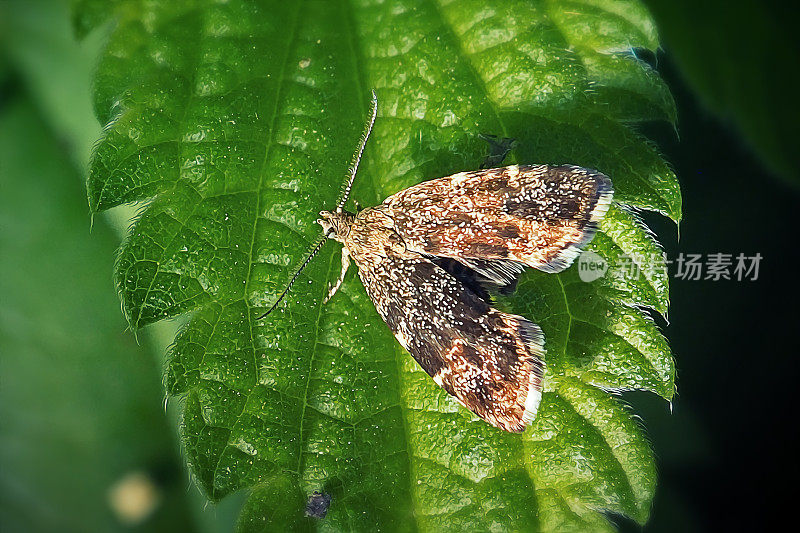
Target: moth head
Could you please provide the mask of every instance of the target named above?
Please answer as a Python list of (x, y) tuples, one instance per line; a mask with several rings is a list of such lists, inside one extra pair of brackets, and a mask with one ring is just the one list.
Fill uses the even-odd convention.
[(354, 214), (342, 210), (340, 211), (320, 211), (320, 218), (316, 222), (321, 225), (323, 232), (327, 238), (331, 238), (342, 243), (349, 233), (350, 228), (355, 218)]

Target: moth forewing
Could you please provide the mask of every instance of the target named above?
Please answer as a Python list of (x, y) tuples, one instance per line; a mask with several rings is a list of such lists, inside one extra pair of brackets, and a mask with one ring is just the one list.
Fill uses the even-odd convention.
[(425, 182), (397, 193), (384, 201), (388, 215), (395, 220), (397, 230), (409, 247), (421, 253), (454, 258), (493, 279), (503, 278), (503, 271), (512, 271), (521, 264), (548, 272), (558, 272), (569, 266), (585, 244), (591, 240), (613, 197), (613, 190), (610, 179), (596, 171), (574, 166), (515, 165), (501, 168), (466, 172)]

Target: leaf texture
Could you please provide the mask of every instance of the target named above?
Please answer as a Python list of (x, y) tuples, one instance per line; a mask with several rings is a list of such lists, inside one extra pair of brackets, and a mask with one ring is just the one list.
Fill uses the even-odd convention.
[[(538, 419), (524, 435), (509, 435), (478, 420), (441, 391), (392, 338), (352, 271), (337, 296), (324, 306), (321, 299), (339, 271), (338, 247), (330, 242), (304, 272), (285, 302), (265, 320), (257, 320), (287, 281), (293, 267), (317, 234), (316, 213), (333, 205), (367, 110), (370, 88), (378, 92), (379, 114), (352, 197), (367, 206), (425, 179), (477, 168), (488, 151), (478, 133), (491, 133), (519, 140), (510, 160), (595, 167), (613, 178), (619, 203), (680, 219), (680, 194), (676, 178), (654, 148), (629, 127), (629, 122), (675, 118), (674, 104), (660, 77), (631, 50), (659, 46), (652, 21), (639, 2), (628, 0), (539, 1), (535, 2), (435, 1), (168, 2), (83, 0), (75, 7), (76, 25), (83, 34), (110, 17), (116, 22), (96, 75), (95, 111), (108, 126), (94, 156), (88, 183), (89, 204), (95, 213), (128, 202), (146, 202), (121, 249), (115, 273), (126, 316), (133, 328), (191, 312), (168, 357), (167, 392), (184, 400), (182, 435), (187, 458), (199, 486), (213, 501), (245, 488), (251, 492), (239, 521), (242, 531), (282, 529), (374, 530), (478, 530), (547, 531), (612, 529), (603, 512), (620, 513), (645, 522), (655, 486), (655, 466), (647, 441), (632, 416), (607, 390), (647, 389), (670, 400), (674, 392), (674, 366), (667, 343), (643, 308), (665, 313), (669, 300), (666, 274), (655, 272), (633, 281), (613, 266), (603, 279), (582, 283), (575, 267), (559, 275), (526, 272), (515, 295), (501, 303), (541, 324), (547, 338), (548, 386)], [(657, 242), (629, 211), (617, 205), (610, 213), (590, 248), (613, 265), (620, 258), (661, 254)], [(303, 515), (306, 498), (316, 489), (333, 496), (327, 518), (318, 522)]]

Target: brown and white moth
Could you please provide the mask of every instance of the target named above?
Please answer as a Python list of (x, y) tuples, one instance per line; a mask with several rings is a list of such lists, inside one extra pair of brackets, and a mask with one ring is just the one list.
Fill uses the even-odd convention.
[(382, 204), (351, 213), (344, 209), (363, 150), (375, 119), (377, 102), (373, 91), (372, 112), (351, 165), (350, 174), (334, 211), (321, 211), (319, 221), (324, 233), (268, 313), (272, 311), (328, 237), (342, 243), (342, 272), (325, 301), (332, 297), (342, 282), (351, 260), (355, 261), (364, 286), (379, 313), (398, 340), (437, 384), (485, 421), (506, 431), (520, 432), (534, 419), (540, 402), (545, 370), (544, 334), (537, 325), (523, 317), (494, 309), (489, 290), (511, 291), (526, 266), (549, 272), (560, 272), (569, 266), (593, 236), (613, 197), (611, 180), (599, 172), (575, 166), (524, 165), (465, 172), (421, 183), (390, 196)]

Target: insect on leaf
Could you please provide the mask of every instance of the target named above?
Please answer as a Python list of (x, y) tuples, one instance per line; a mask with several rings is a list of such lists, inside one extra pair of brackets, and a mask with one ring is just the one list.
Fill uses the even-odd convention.
[[(128, 202), (148, 201), (122, 246), (115, 273), (126, 316), (133, 328), (190, 312), (168, 356), (166, 387), (183, 401), (182, 441), (196, 482), (213, 501), (239, 490), (250, 491), (239, 522), (242, 531), (324, 526), (334, 530), (487, 530), (551, 531), (612, 529), (603, 512), (621, 513), (645, 522), (655, 486), (654, 459), (641, 429), (607, 389), (645, 389), (670, 399), (674, 392), (674, 367), (666, 341), (640, 308), (667, 311), (667, 277), (660, 271), (632, 280), (615, 266), (617, 259), (661, 254), (656, 241), (621, 204), (656, 211), (678, 221), (682, 210), (676, 178), (655, 150), (628, 126), (637, 120), (674, 119), (672, 99), (655, 72), (630, 51), (636, 48), (656, 49), (658, 43), (651, 19), (639, 1), (541, 2), (460, 1), (158, 2), (82, 0), (76, 8), (76, 23), (84, 32), (108, 17), (116, 22), (96, 74), (95, 112), (109, 126), (94, 156), (87, 188), (93, 213)], [(367, 207), (427, 179), (478, 169), (489, 151), (482, 133), (517, 139), (504, 164), (568, 164), (597, 170), (613, 179), (615, 199), (588, 248), (612, 265), (605, 276), (590, 283), (581, 281), (576, 265), (559, 274), (527, 269), (514, 293), (497, 304), (540, 325), (547, 345), (547, 373), (540, 410), (530, 429), (518, 436), (490, 426), (450, 398), (399, 345), (376, 312), (353, 268), (333, 300), (322, 302), (340, 270), (339, 245), (326, 243), (276, 310), (260, 321), (319, 232), (318, 212), (333, 209), (368, 107), (371, 87), (379, 94), (378, 118), (350, 198)], [(331, 497), (325, 518), (306, 517), (305, 508), (314, 491)]]

